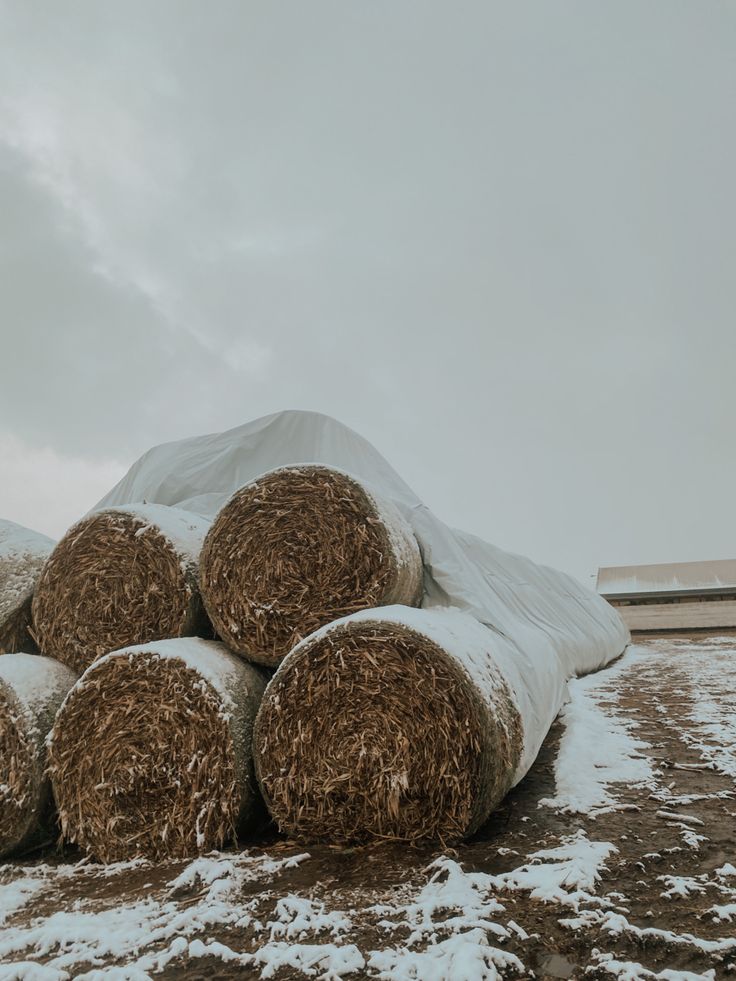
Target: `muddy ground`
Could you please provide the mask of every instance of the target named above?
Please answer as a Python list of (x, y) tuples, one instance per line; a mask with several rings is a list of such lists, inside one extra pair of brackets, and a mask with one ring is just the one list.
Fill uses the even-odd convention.
[[(638, 652), (626, 669), (600, 672), (586, 697), (608, 718), (624, 725), (632, 736), (647, 745), (639, 752), (650, 761), (651, 777), (638, 786), (614, 784), (608, 788), (616, 803), (595, 813), (575, 813), (541, 803), (556, 796), (555, 763), (563, 735), (576, 721), (562, 717), (553, 727), (531, 772), (475, 839), (453, 850), (382, 846), (359, 848), (303, 847), (274, 838), (256, 850), (278, 860), (308, 852), (309, 857), (267, 876), (239, 882), (237, 900), (246, 912), (239, 922), (189, 924), (184, 932), (188, 940), (216, 941), (238, 955), (256, 952), (264, 945), (264, 926), (279, 919), (278, 901), (289, 895), (311, 899), (312, 909), (345, 912), (347, 928), (320, 927), (317, 921), (300, 935), (269, 934), (304, 944), (354, 945), (366, 957), (363, 968), (330, 974), (325, 965), (313, 967), (313, 977), (493, 978), (497, 976), (547, 978), (728, 977), (736, 966), (736, 890), (736, 804), (736, 637), (637, 638)], [(371, 909), (377, 905), (401, 907), (416, 897), (433, 873), (427, 866), (441, 855), (456, 861), (464, 871), (498, 875), (521, 867), (534, 852), (557, 848), (580, 830), (587, 841), (615, 845), (599, 869), (600, 881), (579, 899), (544, 901), (523, 888), (485, 891), (490, 917), (508, 936), (489, 934), (491, 943), (516, 955), (521, 963), (467, 965), (462, 957), (399, 966), (390, 974), (369, 966), (368, 952), (400, 947), (409, 939), (410, 927), (396, 914), (392, 930), (385, 925), (387, 912)], [(179, 910), (195, 908), (207, 885), (199, 879), (172, 890), (171, 883), (188, 864), (145, 865), (105, 876), (89, 870), (59, 878), (52, 869), (79, 860), (72, 852), (59, 859), (53, 853), (0, 869), (0, 884), (9, 884), (46, 862), (46, 886), (8, 918), (1, 936), (27, 937), (29, 943), (11, 952), (0, 942), (7, 977), (42, 977), (9, 965), (23, 961), (49, 968), (43, 978), (77, 977), (97, 966), (101, 977), (146, 977), (147, 973), (124, 972), (142, 953), (166, 947), (172, 937), (146, 940), (142, 948), (122, 958), (96, 954), (72, 964), (58, 961), (63, 943), (39, 951), (39, 928), (55, 914), (114, 909), (149, 898), (161, 903), (174, 898)], [(269, 976), (263, 964), (231, 959), (218, 947), (218, 957), (191, 948), (147, 974), (164, 978), (219, 979)], [(419, 950), (453, 935), (453, 927), (440, 925), (435, 933), (411, 944)], [(312, 970), (304, 960), (299, 967), (273, 968), (276, 979), (303, 978)], [(473, 928), (473, 916), (460, 925), (465, 932)], [(115, 963), (123, 970), (115, 974), (103, 972)]]

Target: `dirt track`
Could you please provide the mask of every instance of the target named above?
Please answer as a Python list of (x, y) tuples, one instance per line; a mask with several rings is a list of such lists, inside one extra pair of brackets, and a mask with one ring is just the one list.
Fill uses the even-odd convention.
[[(172, 905), (172, 915), (194, 910), (200, 920), (183, 919), (179, 934), (165, 931), (147, 947), (121, 958), (103, 952), (95, 966), (134, 964), (141, 955), (170, 947), (172, 936), (224, 943), (214, 957), (194, 945), (160, 965), (162, 970), (118, 972), (117, 978), (156, 975), (166, 978), (305, 978), (309, 953), (298, 946), (333, 943), (365, 961), (352, 972), (324, 973), (326, 961), (312, 976), (453, 978), (534, 977), (651, 977), (664, 970), (693, 972), (663, 978), (723, 977), (736, 969), (736, 637), (640, 640), (624, 671), (616, 666), (587, 681), (578, 701), (583, 711), (594, 710), (646, 745), (638, 751), (649, 761), (651, 776), (639, 786), (612, 785), (607, 788), (616, 803), (593, 814), (572, 813), (539, 802), (556, 796), (555, 761), (562, 738), (573, 738), (577, 717), (565, 716), (555, 724), (532, 771), (475, 839), (453, 851), (379, 847), (353, 849), (299, 848), (275, 838), (264, 852), (276, 861), (309, 852), (295, 867), (264, 873), (209, 872), (172, 890), (171, 883), (188, 863), (130, 868), (105, 877), (92, 868), (74, 874), (40, 873), (45, 886), (0, 929), (0, 949), (5, 961), (31, 960), (57, 970), (44, 978), (76, 977), (93, 966), (94, 942), (80, 948), (81, 961), (58, 964), (58, 944), (39, 957), (37, 940), (23, 930), (75, 905), (83, 917), (131, 906), (145, 897)], [(565, 864), (565, 847), (595, 853), (605, 856), (595, 864), (601, 881), (580, 885), (576, 862)], [(417, 936), (417, 899), (434, 873), (441, 894), (430, 915), (430, 929)], [(296, 957), (301, 967), (270, 968), (246, 958), (269, 942), (283, 944), (275, 957)], [(441, 905), (450, 896), (454, 863), (484, 879), (457, 879), (469, 900), (463, 911)], [(225, 892), (229, 910), (237, 906), (243, 915), (212, 918), (212, 876)], [(0, 885), (34, 874), (32, 863), (0, 869)], [(540, 871), (557, 890), (546, 902), (530, 894)], [(371, 962), (371, 952), (406, 950), (415, 958), (388, 965), (384, 957)], [(543, 849), (554, 853), (532, 861), (532, 873), (489, 879), (524, 868), (529, 856)], [(453, 936), (468, 944), (456, 953), (436, 945)], [(2, 944), (25, 936), (29, 943), (11, 952)], [(276, 905), (290, 895), (310, 902), (285, 907)], [(451, 861), (440, 869), (426, 870), (439, 855)], [(504, 959), (503, 952), (514, 953), (524, 967)], [(413, 956), (429, 949), (432, 961)]]

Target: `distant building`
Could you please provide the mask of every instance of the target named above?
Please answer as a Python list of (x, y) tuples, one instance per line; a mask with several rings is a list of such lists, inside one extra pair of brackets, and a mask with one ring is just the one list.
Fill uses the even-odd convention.
[(631, 631), (683, 630), (713, 628), (736, 628), (736, 560), (718, 560), (714, 561), (599, 568), (597, 578), (597, 592), (616, 607)]

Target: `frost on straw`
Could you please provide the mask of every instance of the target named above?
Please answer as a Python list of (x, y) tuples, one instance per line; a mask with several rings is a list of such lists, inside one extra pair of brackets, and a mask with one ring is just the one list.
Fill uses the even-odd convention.
[(522, 751), (522, 720), (507, 684), (498, 676), (491, 692), (481, 692), (460, 659), (417, 630), (396, 622), (382, 621), (380, 609), (373, 618), (348, 619), (305, 640), (286, 659), (270, 683), (257, 718), (254, 744), (256, 771), (268, 806), (283, 832), (308, 840), (357, 841), (372, 839), (455, 841), (475, 831), (508, 791)]
[(197, 558), (209, 522), (196, 515), (161, 505), (134, 505), (98, 512), (81, 520), (61, 539), (46, 564), (37, 585), (32, 608), (36, 639), (42, 651), (82, 671), (103, 654), (127, 646), (159, 639), (200, 634), (211, 636), (199, 594)]
[(94, 663), (69, 695), (57, 717), (50, 740), (49, 767), (64, 836), (104, 863), (140, 857), (158, 858), (194, 856), (233, 841), (237, 835), (261, 824), (265, 813), (253, 772), (251, 746), (253, 721), (266, 683), (262, 672), (229, 653), (221, 644), (195, 639), (175, 639), (115, 652)]
[(77, 677), (71, 670), (49, 658), (23, 653), (0, 655), (0, 856), (18, 853), (55, 835), (50, 785), (45, 773), (46, 753), (44, 741), (59, 706)]
[(275, 666), (296, 643), (322, 625), (357, 610), (396, 603), (418, 606), (422, 593), (422, 563), (418, 545), (409, 526), (392, 503), (377, 498), (355, 478), (339, 470), (319, 465), (300, 465), (273, 470), (237, 491), (216, 517), (206, 539), (201, 558), (201, 588), (205, 605), (218, 634), (232, 649), (260, 663)]
[(0, 518), (0, 654), (18, 652), (33, 652), (37, 649), (29, 631), (31, 623), (31, 604), (34, 588), (43, 566), (54, 546), (54, 542), (46, 536)]

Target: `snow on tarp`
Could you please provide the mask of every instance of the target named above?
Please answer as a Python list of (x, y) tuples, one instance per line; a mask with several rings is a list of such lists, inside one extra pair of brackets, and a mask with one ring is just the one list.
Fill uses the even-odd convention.
[(235, 490), (268, 470), (293, 463), (320, 463), (346, 470), (395, 503), (411, 526), (423, 552), (425, 593), (422, 607), (456, 607), (470, 614), (510, 644), (517, 654), (528, 695), (528, 713), (524, 713), (526, 762), (533, 758), (566, 697), (567, 680), (598, 669), (620, 655), (630, 637), (619, 615), (606, 601), (568, 575), (504, 551), (472, 535), (451, 528), (436, 518), (370, 443), (338, 421), (317, 413), (285, 410), (221, 433), (190, 438), (152, 448), (133, 465), (123, 479), (97, 504), (95, 509), (144, 501), (177, 506), (212, 518)]
[(597, 590), (600, 594), (609, 597), (619, 597), (667, 593), (685, 593), (736, 591), (736, 560), (713, 560), (678, 563), (668, 563), (619, 567), (603, 567), (598, 570)]
[(5, 519), (0, 519), (0, 629), (13, 618), (24, 616), (24, 633), (29, 614), (23, 614), (22, 609), (30, 600), (42, 567), (56, 544), (51, 539), (44, 535)]

